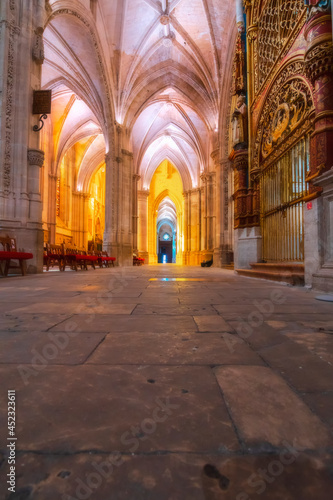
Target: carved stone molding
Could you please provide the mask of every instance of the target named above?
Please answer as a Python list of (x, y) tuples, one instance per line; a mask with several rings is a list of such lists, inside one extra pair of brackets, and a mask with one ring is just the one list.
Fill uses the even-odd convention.
[(264, 129), (262, 137), (260, 154), (262, 159), (266, 159), (273, 151), (274, 147), (280, 143), (287, 135), (292, 133), (300, 125), (309, 109), (312, 105), (311, 95), (307, 86), (302, 80), (296, 78), (285, 83), (281, 88), (277, 96), (276, 105), (270, 109), (268, 114), (267, 119), (264, 123)]
[[(12, 21), (5, 23), (8, 30), (7, 68), (7, 74), (4, 97), (5, 103), (5, 124), (4, 145), (3, 168), (3, 185), (5, 192), (8, 192), (10, 187), (11, 181), (12, 147), (12, 132), (13, 110), (14, 93), (15, 71), (15, 38), (20, 32), (20, 28), (16, 26), (14, 18), (10, 19)], [(11, 11), (15, 9), (15, 2), (12, 9), (12, 4), (10, 4)]]
[(44, 51), (43, 30), (44, 29), (40, 28), (36, 30), (34, 37), (32, 50), (32, 54), (33, 60), (34, 60), (39, 64), (43, 64), (45, 56)]
[(250, 32), (250, 39), (253, 43), (254, 83), (255, 94), (259, 94), (260, 90), (270, 81), (274, 74), (278, 62), (288, 53), (306, 20), (306, 7), (303, 0), (295, 0), (291, 1), (281, 0), (267, 0), (265, 3), (257, 1), (253, 2), (253, 26), (257, 26), (258, 31)]
[(220, 162), (219, 157), (220, 159), (220, 148), (216, 148), (210, 155), (213, 161), (215, 166), (218, 166)]
[(138, 190), (138, 196), (144, 197), (148, 197), (150, 193), (150, 191), (148, 190), (143, 189), (145, 190)]
[(328, 73), (333, 72), (333, 47), (332, 40), (328, 40), (318, 44), (309, 48), (305, 55), (305, 69), (308, 79), (313, 83), (322, 75)]
[(304, 78), (304, 64), (300, 61), (296, 61), (287, 66), (278, 77), (271, 89), (265, 102), (259, 121), (254, 146), (254, 151), (252, 165), (252, 169), (257, 171), (263, 167), (263, 163), (269, 163), (276, 155), (277, 151), (282, 154), (285, 148), (285, 144), (287, 140), (293, 140), (294, 135), (304, 134), (306, 130), (312, 125), (309, 118), (314, 109), (313, 98), (313, 90), (307, 83)]
[(29, 149), (28, 152), (28, 164), (32, 166), (36, 165), (37, 166), (42, 167), (44, 163), (44, 159), (45, 155), (44, 151), (36, 149)]
[(237, 37), (235, 54), (233, 64), (233, 84), (232, 93), (235, 95), (246, 91), (246, 86), (245, 60), (245, 41), (242, 32), (239, 32)]

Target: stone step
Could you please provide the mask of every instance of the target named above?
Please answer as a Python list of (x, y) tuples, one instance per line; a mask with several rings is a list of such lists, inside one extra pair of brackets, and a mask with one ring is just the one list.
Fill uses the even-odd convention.
[(250, 263), (251, 268), (256, 270), (260, 270), (278, 272), (304, 273), (304, 263), (276, 262), (267, 262), (263, 263)]
[(279, 266), (275, 264), (264, 267), (266, 264), (260, 264), (258, 269), (256, 265), (250, 264), (255, 268), (249, 269), (236, 269), (237, 274), (244, 276), (263, 279), (280, 282), (285, 282), (289, 284), (293, 285), (304, 286), (304, 266), (300, 265), (292, 265), (288, 267), (286, 264)]

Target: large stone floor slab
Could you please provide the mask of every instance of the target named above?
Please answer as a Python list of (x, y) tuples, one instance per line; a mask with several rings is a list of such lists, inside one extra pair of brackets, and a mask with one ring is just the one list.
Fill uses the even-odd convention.
[[(41, 275), (0, 279), (0, 485), (0, 500), (254, 500), (327, 500), (332, 497), (333, 423), (332, 349), (333, 329), (333, 306), (315, 301), (316, 292), (243, 277), (221, 269), (164, 265), (105, 269), (62, 273), (55, 271)], [(8, 471), (6, 430), (8, 389), (16, 389), (17, 492), (11, 497), (5, 485)]]
[(144, 332), (148, 331), (157, 333), (187, 331), (197, 331), (196, 324), (191, 316), (173, 316), (171, 320), (169, 315), (146, 315), (128, 316), (115, 314), (113, 315), (95, 315), (92, 311), (91, 315), (87, 314), (75, 315), (68, 321), (65, 321), (60, 324), (55, 326), (51, 331), (64, 331), (68, 325), (75, 324), (77, 329), (84, 332), (127, 333), (132, 331), (137, 332)]
[(148, 333), (130, 334), (123, 336), (108, 335), (105, 340), (95, 351), (88, 361), (89, 363), (114, 365), (121, 364), (138, 364), (153, 365), (158, 364), (183, 365), (213, 365), (234, 364), (259, 365), (263, 364), (263, 360), (240, 339), (236, 339), (235, 344), (235, 337), (227, 333), (223, 334), (207, 334), (203, 335), (184, 332), (177, 334), (162, 334)]
[[(230, 418), (212, 372), (208, 367), (189, 367), (129, 366), (114, 367), (93, 365), (72, 367), (68, 366), (57, 367), (47, 366), (40, 374), (30, 378), (26, 384), (17, 369), (2, 365), (0, 369), (0, 379), (6, 373), (8, 385), (16, 388), (19, 412), (17, 423), (17, 434), (20, 438), (20, 449), (40, 451), (51, 453), (72, 453), (85, 450), (136, 452), (138, 444), (141, 452), (163, 451), (216, 452), (223, 450), (239, 450), (240, 446)], [(4, 415), (6, 393), (1, 393), (2, 418)]]
[(299, 397), (298, 398), (283, 380), (266, 367), (219, 367), (214, 370), (218, 381), (241, 437), (247, 447), (252, 448), (269, 446), (282, 448), (287, 442), (298, 450), (322, 448), (330, 448), (333, 443), (332, 435), (321, 422), (319, 418), (314, 415)]
[[(251, 455), (226, 457), (203, 454), (194, 455), (190, 454), (120, 456), (107, 454), (82, 454), (67, 456), (20, 454), (18, 461), (18, 469), (22, 472), (18, 480), (18, 490), (21, 494), (20, 499), (47, 500), (77, 500), (81, 499), (104, 500), (249, 500), (253, 499), (276, 500), (331, 500), (331, 465), (329, 456), (320, 457), (298, 452), (292, 449), (283, 449), (280, 453), (258, 456)], [(4, 494), (0, 493), (1, 500), (5, 498)]]
[(304, 346), (292, 341), (288, 341), (277, 345), (262, 349), (260, 353), (264, 360), (272, 367), (280, 372), (298, 391), (305, 392), (312, 392), (333, 391), (333, 366), (321, 359), (315, 353), (311, 352)]
[(50, 364), (79, 364), (83, 363), (105, 337), (105, 334), (80, 333), (73, 336), (63, 332), (6, 332), (1, 335), (0, 363), (5, 364), (11, 363), (36, 365), (38, 373), (38, 369)]
[(82, 299), (80, 302), (74, 305), (68, 302), (64, 303), (55, 303), (43, 302), (32, 304), (28, 306), (18, 308), (11, 311), (11, 315), (26, 313), (32, 313), (36, 314), (47, 313), (52, 314), (61, 310), (62, 314), (92, 314), (90, 313), (99, 314), (123, 314), (130, 315), (136, 306), (133, 304), (113, 303), (113, 299), (104, 301), (103, 304), (101, 299), (98, 304), (86, 299)]

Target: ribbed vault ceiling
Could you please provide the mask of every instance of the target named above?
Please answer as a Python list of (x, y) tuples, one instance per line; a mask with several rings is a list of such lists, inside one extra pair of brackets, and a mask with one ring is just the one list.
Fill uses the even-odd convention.
[[(94, 145), (109, 149), (110, 128), (115, 121), (130, 130), (135, 163), (142, 179), (142, 185), (148, 185), (155, 169), (167, 157), (179, 170), (187, 188), (198, 185), (200, 174), (207, 166), (218, 124), (223, 94), (224, 73), (229, 62), (236, 25), (235, 1), (205, 0), (49, 0), (49, 19), (44, 34), (46, 59), (43, 66), (43, 86), (55, 91), (53, 126), (55, 145), (54, 157), (60, 159), (66, 145), (71, 144), (80, 131), (89, 135), (95, 126), (94, 134), (104, 135), (104, 141), (95, 139)], [(85, 176), (95, 171), (97, 165), (82, 158)], [(78, 104), (77, 97), (85, 104), (85, 110)], [(100, 161), (98, 154), (91, 155), (96, 161)]]

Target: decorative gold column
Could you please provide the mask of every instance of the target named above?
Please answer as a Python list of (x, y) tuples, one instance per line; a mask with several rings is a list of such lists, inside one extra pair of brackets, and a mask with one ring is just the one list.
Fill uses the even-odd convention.
[[(308, 47), (305, 56), (305, 67), (307, 75), (315, 87), (315, 97), (314, 102), (316, 111), (316, 115), (314, 119), (315, 129), (311, 138), (311, 153), (310, 178), (312, 179), (332, 168), (333, 164), (333, 56), (332, 33), (331, 4), (330, 0), (324, 1), (317, 0), (311, 2), (309, 7), (308, 20), (305, 30), (305, 37), (308, 43)], [(312, 191), (317, 190), (310, 185)]]

